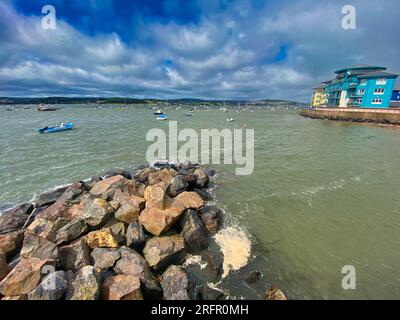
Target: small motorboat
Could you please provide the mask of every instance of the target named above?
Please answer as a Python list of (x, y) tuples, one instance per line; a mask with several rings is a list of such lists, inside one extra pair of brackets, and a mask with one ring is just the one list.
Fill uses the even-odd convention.
[(157, 118), (157, 120), (162, 120), (160, 121), (167, 120), (168, 119), (167, 115), (163, 114), (159, 115)]
[(163, 115), (164, 114), (161, 110), (157, 110), (157, 111), (152, 114), (154, 115)]
[(228, 117), (227, 122), (233, 122), (235, 120), (233, 118), (229, 118)]
[(54, 126), (51, 127), (47, 126), (43, 128), (38, 129), (38, 132), (42, 134), (47, 133), (54, 133), (64, 131), (71, 130), (75, 127), (74, 123), (61, 123), (60, 125)]
[(60, 109), (61, 108), (59, 108), (52, 106), (45, 106), (41, 104), (41, 106), (40, 104), (37, 108), (37, 111), (56, 111)]

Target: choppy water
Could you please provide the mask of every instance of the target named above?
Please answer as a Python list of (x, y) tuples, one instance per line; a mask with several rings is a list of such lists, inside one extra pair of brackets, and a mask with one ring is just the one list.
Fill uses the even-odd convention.
[[(261, 298), (260, 292), (272, 284), (279, 286), (291, 298), (300, 299), (323, 298), (337, 299), (360, 298), (400, 298), (400, 196), (399, 189), (400, 129), (305, 119), (293, 111), (278, 112), (258, 111), (253, 113), (225, 114), (220, 111), (199, 112), (188, 118), (184, 117), (185, 110), (167, 112), (171, 120), (178, 120), (179, 128), (241, 128), (244, 124), (255, 129), (255, 172), (250, 176), (235, 176), (233, 166), (219, 165), (218, 186), (215, 190), (219, 204), (226, 210), (226, 225), (244, 230), (252, 240), (252, 253), (249, 264), (238, 271), (231, 271), (221, 284), (237, 297)], [(167, 128), (168, 122), (160, 123), (155, 120), (151, 111), (144, 108), (105, 107), (101, 109), (85, 106), (67, 106), (62, 110), (52, 113), (21, 110), (9, 112), (0, 107), (0, 204), (13, 204), (31, 199), (35, 193), (79, 179), (85, 178), (115, 167), (132, 168), (144, 162), (146, 149), (145, 136), (148, 129), (156, 127)], [(81, 127), (77, 130), (51, 135), (40, 135), (36, 133), (37, 128), (62, 121), (73, 121)], [(357, 271), (357, 290), (346, 291), (341, 288), (342, 277), (341, 270), (344, 265), (354, 265)], [(246, 275), (253, 270), (260, 270), (264, 276), (258, 284), (251, 285), (244, 282)], [(225, 119), (231, 116), (237, 121), (227, 124)], [(245, 251), (241, 244), (237, 251)]]

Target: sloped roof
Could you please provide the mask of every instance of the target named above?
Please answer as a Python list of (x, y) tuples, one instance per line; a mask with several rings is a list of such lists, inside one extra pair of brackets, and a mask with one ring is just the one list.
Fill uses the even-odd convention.
[(349, 67), (340, 69), (334, 72), (337, 74), (342, 73), (349, 70), (367, 69), (373, 69), (386, 70), (386, 68), (384, 67), (371, 65), (365, 64), (359, 64)]

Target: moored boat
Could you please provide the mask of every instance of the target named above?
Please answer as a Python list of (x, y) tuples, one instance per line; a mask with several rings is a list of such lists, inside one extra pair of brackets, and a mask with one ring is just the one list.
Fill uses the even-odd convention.
[(168, 118), (168, 116), (164, 114), (162, 114), (158, 116), (157, 119), (157, 120), (161, 120), (161, 121), (169, 119)]
[(60, 132), (64, 131), (71, 130), (75, 127), (74, 123), (61, 123), (60, 125), (52, 126), (47, 126), (43, 128), (38, 129), (38, 132), (42, 134), (47, 133), (53, 133)]

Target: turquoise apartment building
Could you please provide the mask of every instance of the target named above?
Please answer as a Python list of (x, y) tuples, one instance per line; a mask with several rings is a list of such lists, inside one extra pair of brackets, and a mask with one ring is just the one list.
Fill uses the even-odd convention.
[(371, 108), (390, 108), (393, 91), (398, 74), (388, 72), (385, 67), (366, 65), (356, 65), (356, 66), (340, 69), (336, 71), (336, 78), (323, 82), (325, 86), (325, 95), (327, 103), (326, 107), (337, 107), (344, 108), (348, 107)]

